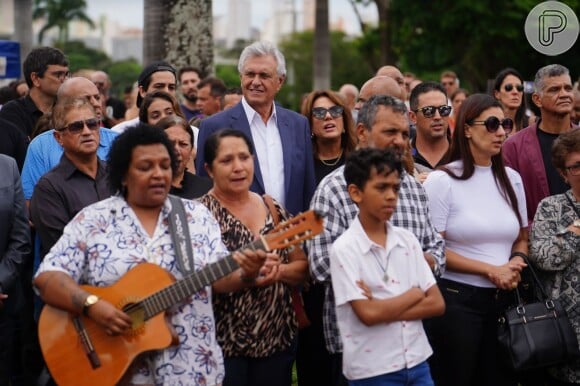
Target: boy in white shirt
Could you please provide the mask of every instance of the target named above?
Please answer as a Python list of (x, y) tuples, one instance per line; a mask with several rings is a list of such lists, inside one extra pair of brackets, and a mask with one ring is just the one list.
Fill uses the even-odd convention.
[(358, 206), (359, 214), (350, 226), (333, 244), (330, 256), (332, 285), (334, 290), (339, 328), (344, 347), (343, 356), (343, 372), (350, 386), (433, 385), (426, 359), (431, 355), (432, 351), (422, 326), (421, 319), (443, 314), (445, 305), (433, 275), (423, 256), (419, 242), (412, 233), (388, 222), (397, 204), (402, 164), (398, 156), (390, 151), (366, 148), (353, 152), (346, 162), (344, 173), (350, 197)]

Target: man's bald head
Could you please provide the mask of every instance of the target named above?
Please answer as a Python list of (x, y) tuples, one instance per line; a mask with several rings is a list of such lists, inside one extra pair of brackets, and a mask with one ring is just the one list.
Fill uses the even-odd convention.
[(75, 77), (65, 80), (59, 88), (57, 94), (57, 100), (61, 98), (86, 98), (93, 107), (94, 108), (98, 118), (101, 119), (102, 115), (101, 95), (95, 84), (90, 80), (84, 77)]
[(360, 90), (358, 100), (355, 106), (355, 109), (360, 109), (364, 103), (373, 96), (378, 95), (385, 95), (397, 98), (404, 101), (404, 91), (393, 78), (386, 76), (375, 76), (364, 83)]
[(108, 74), (103, 71), (95, 71), (90, 75), (90, 80), (96, 85), (98, 89), (103, 95), (107, 95), (111, 85), (111, 82), (109, 77)]
[(339, 90), (339, 94), (342, 96), (345, 101), (346, 107), (347, 105), (351, 111), (353, 109), (357, 99), (359, 91), (357, 87), (355, 85), (351, 84), (343, 84)]

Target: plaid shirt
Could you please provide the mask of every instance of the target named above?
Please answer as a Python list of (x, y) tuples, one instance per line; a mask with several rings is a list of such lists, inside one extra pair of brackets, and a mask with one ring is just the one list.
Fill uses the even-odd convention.
[[(325, 300), (323, 308), (323, 323), (326, 345), (330, 353), (342, 353), (342, 344), (339, 333), (336, 314), (334, 296), (331, 285), (329, 252), (332, 244), (349, 226), (358, 213), (358, 208), (350, 198), (343, 172), (345, 166), (341, 166), (322, 180), (315, 192), (309, 208), (325, 213), (324, 232), (306, 242), (309, 253), (309, 264), (312, 277), (317, 281), (325, 283)], [(436, 262), (434, 273), (438, 278), (445, 269), (444, 240), (435, 230), (432, 224), (428, 208), (428, 198), (421, 184), (413, 177), (403, 171), (397, 207), (391, 219), (392, 224), (409, 230), (417, 237), (424, 251), (432, 254)]]

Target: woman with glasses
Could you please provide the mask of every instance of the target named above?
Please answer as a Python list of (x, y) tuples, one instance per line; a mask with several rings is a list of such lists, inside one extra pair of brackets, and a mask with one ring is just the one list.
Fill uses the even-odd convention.
[(434, 353), (430, 361), (433, 377), (437, 385), (454, 386), (477, 385), (494, 386), (511, 385), (510, 377), (498, 361), (496, 323), (498, 313), (501, 309), (501, 291), (514, 289), (521, 280), (520, 273), (525, 265), (521, 255), (528, 253), (525, 197), (522, 180), (516, 172), (504, 166), (501, 154), (501, 148), (506, 135), (513, 129), (513, 120), (505, 118), (500, 103), (489, 95), (476, 94), (467, 98), (460, 107), (452, 141), (443, 166), (430, 174), (423, 185), (427, 193), (434, 226), (445, 238), (447, 268), (438, 283), (446, 303), (446, 310), (443, 316), (426, 321), (425, 325)]
[(311, 130), (311, 136), (313, 149), (316, 179), (317, 185), (327, 174), (344, 164), (346, 155), (356, 147), (356, 143), (354, 135), (354, 125), (350, 111), (337, 93), (329, 90), (318, 90), (310, 93), (302, 105), (302, 114), (308, 118)]
[(513, 131), (516, 132), (528, 126), (528, 119), (526, 115), (526, 105), (524, 95), (524, 90), (523, 79), (519, 72), (512, 68), (506, 68), (499, 72), (495, 78), (493, 92), (494, 97), (501, 103), (505, 116), (513, 120), (515, 126)]
[[(541, 278), (546, 292), (552, 297), (559, 300), (568, 312), (570, 320), (580, 343), (580, 318), (578, 302), (578, 294), (580, 294), (580, 281), (577, 276), (580, 271), (580, 129), (574, 129), (566, 133), (561, 134), (552, 147), (552, 162), (571, 188), (565, 193), (547, 197), (540, 202), (532, 224), (530, 236), (530, 259), (542, 272)], [(580, 359), (575, 362), (549, 369), (549, 375), (552, 379), (546, 384), (553, 385), (570, 385), (580, 383)]]

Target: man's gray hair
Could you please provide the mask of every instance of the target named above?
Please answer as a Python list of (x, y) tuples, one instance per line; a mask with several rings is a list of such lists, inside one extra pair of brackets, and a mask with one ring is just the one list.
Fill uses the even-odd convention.
[(258, 41), (244, 48), (240, 56), (238, 64), (238, 72), (242, 74), (244, 65), (247, 60), (252, 57), (273, 56), (277, 63), (277, 76), (286, 76), (286, 71), (285, 58), (278, 48), (270, 42), (264, 41)]
[(545, 78), (550, 77), (554, 77), (564, 75), (569, 75), (569, 70), (565, 67), (559, 64), (550, 64), (539, 69), (535, 75), (534, 84), (534, 91), (539, 94), (541, 94), (543, 90), (544, 86), (544, 82)]
[(358, 115), (357, 124), (362, 124), (366, 129), (370, 131), (374, 123), (379, 106), (390, 107), (394, 113), (404, 114), (406, 116), (408, 112), (407, 108), (404, 102), (396, 98), (385, 95), (374, 95), (366, 101), (360, 109)]

